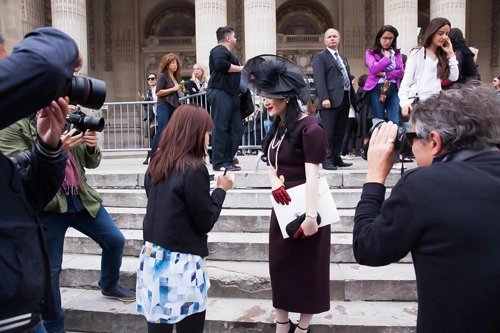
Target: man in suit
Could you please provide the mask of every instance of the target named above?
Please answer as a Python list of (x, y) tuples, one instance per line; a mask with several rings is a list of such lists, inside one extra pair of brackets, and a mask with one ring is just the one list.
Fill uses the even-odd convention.
[(323, 125), (327, 135), (328, 145), (328, 153), (326, 159), (323, 164), (323, 169), (330, 170), (335, 170), (339, 167), (347, 167), (352, 166), (352, 163), (343, 162), (340, 155), (343, 139), (347, 124), (351, 98), (354, 99), (355, 93), (349, 78), (350, 74), (350, 70), (346, 58), (338, 52), (338, 47), (340, 43), (340, 34), (336, 29), (330, 28), (324, 32), (324, 41), (326, 49), (316, 54), (313, 61), (314, 80), (319, 102), (319, 109)]

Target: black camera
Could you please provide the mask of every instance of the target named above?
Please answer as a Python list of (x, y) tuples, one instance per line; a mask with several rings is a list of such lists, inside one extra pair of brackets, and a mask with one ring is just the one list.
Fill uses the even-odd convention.
[[(406, 130), (403, 126), (398, 126), (397, 133), (396, 137), (394, 141), (394, 149), (401, 152), (409, 148), (406, 137)], [(370, 139), (373, 132), (376, 128), (380, 128), (385, 121), (381, 119), (374, 118), (372, 127), (369, 131)], [(363, 146), (361, 153), (361, 157), (367, 161), (367, 155), (369, 147), (369, 140)]]
[(61, 96), (68, 96), (69, 98), (70, 104), (78, 104), (84, 107), (95, 109), (100, 109), (105, 101), (106, 95), (106, 85), (103, 80), (87, 77), (74, 76), (68, 81)]
[(31, 155), (31, 151), (27, 150), (19, 153), (10, 158), (12, 159), (11, 160), (14, 164), (14, 165), (22, 167), (24, 169), (26, 169), (29, 165)]
[[(67, 123), (65, 130), (69, 131), (73, 128), (77, 128), (73, 135), (77, 135), (88, 130), (100, 132), (104, 129), (104, 118), (99, 117), (87, 116), (80, 108), (76, 108), (72, 113), (67, 115), (66, 119)], [(70, 126), (73, 125), (73, 127)]]

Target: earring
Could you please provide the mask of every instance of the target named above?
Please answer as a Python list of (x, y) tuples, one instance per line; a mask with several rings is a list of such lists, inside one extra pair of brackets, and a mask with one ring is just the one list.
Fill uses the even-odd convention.
[(289, 99), (285, 101), (287, 102), (286, 103), (288, 104), (289, 103)]

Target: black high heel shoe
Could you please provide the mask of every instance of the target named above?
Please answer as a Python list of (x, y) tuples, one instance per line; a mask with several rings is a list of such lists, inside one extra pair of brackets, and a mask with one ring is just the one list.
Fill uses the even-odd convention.
[(294, 325), (290, 319), (289, 320), (288, 322), (280, 322), (276, 321), (276, 324), (284, 325), (289, 324), (290, 326), (288, 333), (294, 333), (296, 327), (295, 323)]

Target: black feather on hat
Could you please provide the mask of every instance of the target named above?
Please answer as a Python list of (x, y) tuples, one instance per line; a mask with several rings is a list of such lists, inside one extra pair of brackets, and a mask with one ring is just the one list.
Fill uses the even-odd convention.
[(310, 97), (310, 87), (307, 77), (304, 73), (296, 64), (285, 58), (275, 55), (260, 55), (248, 60), (245, 65), (242, 72), (242, 78), (252, 92), (265, 97), (274, 98), (296, 97), (306, 104)]

